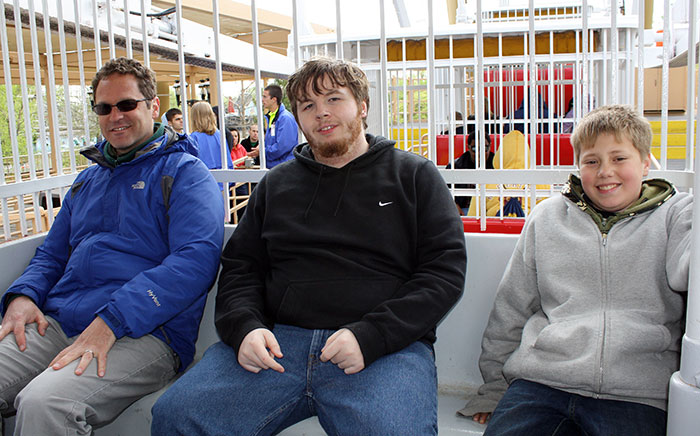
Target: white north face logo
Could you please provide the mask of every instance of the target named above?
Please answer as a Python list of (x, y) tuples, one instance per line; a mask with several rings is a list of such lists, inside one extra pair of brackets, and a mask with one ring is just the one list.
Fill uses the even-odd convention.
[(145, 187), (145, 182), (143, 181), (138, 181), (138, 182), (132, 185), (132, 189), (144, 189)]

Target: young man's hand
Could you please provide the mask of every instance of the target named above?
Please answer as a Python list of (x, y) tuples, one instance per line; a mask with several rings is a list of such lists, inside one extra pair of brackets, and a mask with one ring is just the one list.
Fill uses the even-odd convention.
[(251, 372), (256, 373), (264, 369), (271, 369), (281, 373), (284, 372), (284, 368), (274, 359), (283, 357), (280, 347), (274, 335), (270, 330), (263, 328), (258, 328), (248, 333), (244, 338), (239, 348), (238, 355), (238, 363), (245, 369)]
[(344, 328), (337, 331), (329, 337), (323, 349), (320, 359), (324, 362), (330, 361), (335, 364), (347, 374), (349, 375), (357, 373), (364, 369), (364, 358), (357, 340), (355, 336), (350, 330)]
[(25, 328), (26, 324), (37, 323), (37, 327), (39, 334), (43, 336), (49, 324), (41, 311), (30, 297), (20, 296), (14, 298), (9, 305), (0, 325), (0, 341), (10, 332), (14, 333), (16, 342), (20, 351), (26, 350), (26, 343)]
[(472, 418), (472, 420), (481, 424), (485, 424), (490, 417), (491, 413), (489, 412), (481, 412), (479, 413), (475, 413)]

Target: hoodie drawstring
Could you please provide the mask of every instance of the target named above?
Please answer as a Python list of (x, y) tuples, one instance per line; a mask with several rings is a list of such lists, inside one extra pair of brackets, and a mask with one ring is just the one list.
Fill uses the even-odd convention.
[(349, 164), (346, 173), (344, 184), (337, 203), (336, 208), (334, 212), (334, 217), (336, 216), (339, 211), (342, 201), (345, 192), (348, 185), (351, 169), (352, 171), (353, 163)]
[(324, 168), (322, 165), (320, 168), (319, 175), (315, 189), (310, 202), (305, 211), (304, 216), (304, 220), (306, 223), (308, 215), (314, 203), (318, 193), (320, 186), (323, 174)]

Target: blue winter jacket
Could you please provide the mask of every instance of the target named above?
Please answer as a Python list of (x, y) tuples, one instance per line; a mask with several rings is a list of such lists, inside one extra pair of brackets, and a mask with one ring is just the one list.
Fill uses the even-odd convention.
[(280, 104), (274, 120), (269, 120), (268, 114), (268, 127), (265, 133), (265, 138), (264, 143), (265, 151), (266, 167), (270, 169), (283, 162), (294, 159), (293, 151), (298, 142), (298, 127), (294, 116), (285, 108), (284, 104)]
[(134, 159), (115, 167), (107, 162), (102, 153), (105, 143), (84, 148), (81, 153), (97, 163), (81, 172), (66, 195), (60, 211), (45, 240), (24, 272), (6, 292), (2, 301), (2, 312), (6, 312), (9, 296), (15, 294), (29, 296), (46, 315), (57, 320), (68, 337), (80, 334), (98, 315), (106, 322), (118, 339), (125, 336), (135, 338), (151, 334), (166, 342), (179, 357), (181, 370), (193, 360), (198, 329), (208, 290), (216, 277), (223, 238), (224, 211), (222, 198), (213, 177), (196, 155), (196, 148), (189, 138), (166, 128), (166, 133), (139, 151)]

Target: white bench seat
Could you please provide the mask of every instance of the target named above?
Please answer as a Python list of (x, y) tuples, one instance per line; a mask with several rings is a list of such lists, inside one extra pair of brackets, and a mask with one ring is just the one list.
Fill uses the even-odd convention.
[[(481, 435), (486, 427), (456, 414), (464, 405), (468, 395), (483, 382), (477, 365), (481, 340), (498, 284), (517, 241), (517, 235), (474, 234), (467, 233), (466, 240), (468, 257), (467, 278), (463, 297), (438, 327), (435, 349), (439, 388), (438, 405), (438, 427), (441, 436)], [(150, 432), (151, 408), (166, 387), (135, 402), (110, 424), (94, 431), (94, 436), (147, 436)], [(22, 272), (31, 259), (37, 246), (43, 242), (44, 234), (0, 244), (0, 263), (3, 267), (3, 272), (0, 276), (0, 292), (4, 292)], [(196, 346), (195, 362), (199, 360), (207, 348), (218, 340), (214, 324), (214, 302), (217, 289), (215, 284), (209, 295)], [(284, 436), (321, 436), (325, 434), (315, 417), (301, 422), (279, 433)], [(5, 419), (4, 436), (12, 435), (13, 418)], [(235, 227), (226, 225), (225, 240), (229, 238)]]

